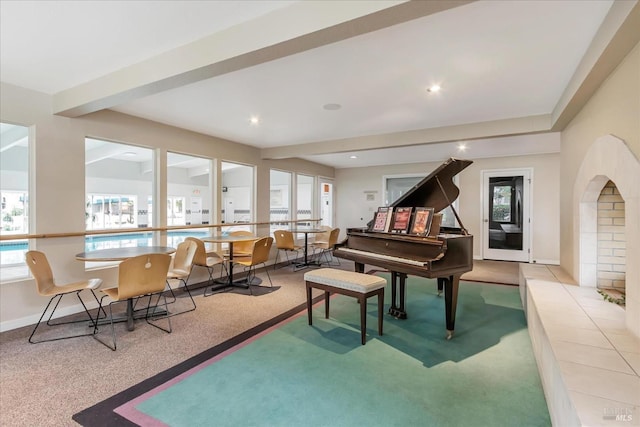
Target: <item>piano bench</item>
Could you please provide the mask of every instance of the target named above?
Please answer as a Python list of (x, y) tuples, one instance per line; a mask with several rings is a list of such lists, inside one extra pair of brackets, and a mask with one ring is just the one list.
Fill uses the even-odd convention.
[(360, 305), (361, 325), (361, 342), (364, 346), (366, 342), (366, 303), (368, 298), (375, 295), (378, 295), (378, 334), (383, 336), (383, 318), (384, 290), (387, 283), (386, 279), (371, 275), (360, 273), (330, 268), (322, 268), (304, 273), (304, 278), (306, 285), (308, 320), (309, 325), (312, 325), (312, 288), (324, 290), (325, 306), (325, 318), (329, 318), (329, 302), (331, 293), (341, 294), (357, 298)]

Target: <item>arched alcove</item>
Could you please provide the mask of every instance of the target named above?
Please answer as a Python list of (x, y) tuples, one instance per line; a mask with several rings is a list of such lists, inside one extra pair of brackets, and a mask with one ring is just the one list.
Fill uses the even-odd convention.
[(622, 140), (611, 135), (607, 135), (597, 139), (588, 150), (577, 175), (574, 187), (573, 204), (575, 215), (574, 222), (574, 275), (580, 286), (595, 287), (597, 282), (598, 245), (597, 241), (598, 223), (598, 209), (597, 202), (602, 190), (609, 181), (613, 181), (625, 202), (625, 216), (627, 220), (624, 227), (627, 242), (626, 249), (626, 325), (635, 335), (640, 336), (640, 263), (630, 261), (640, 259), (640, 162)]

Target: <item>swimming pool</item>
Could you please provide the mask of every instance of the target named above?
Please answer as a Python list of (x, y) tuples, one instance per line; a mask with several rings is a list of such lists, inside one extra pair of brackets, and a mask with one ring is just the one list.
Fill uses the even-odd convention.
[[(85, 247), (84, 251), (113, 248), (143, 246), (153, 245), (153, 232), (140, 233), (131, 233), (115, 235), (94, 235), (85, 237)], [(25, 254), (28, 249), (28, 240), (19, 240), (21, 241), (0, 242), (0, 265), (6, 266), (19, 264), (23, 263)], [(188, 236), (192, 236), (200, 238), (208, 236), (209, 232), (199, 231), (172, 231), (167, 233), (167, 245), (175, 247)]]

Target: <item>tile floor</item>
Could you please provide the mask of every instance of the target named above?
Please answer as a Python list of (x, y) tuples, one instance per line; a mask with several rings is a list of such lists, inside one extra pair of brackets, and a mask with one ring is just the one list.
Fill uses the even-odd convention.
[(626, 328), (624, 308), (606, 301), (594, 289), (561, 282), (549, 267), (541, 265), (521, 264), (520, 277), (521, 291), (540, 372), (549, 408), (554, 425), (615, 426), (640, 426), (640, 340)]

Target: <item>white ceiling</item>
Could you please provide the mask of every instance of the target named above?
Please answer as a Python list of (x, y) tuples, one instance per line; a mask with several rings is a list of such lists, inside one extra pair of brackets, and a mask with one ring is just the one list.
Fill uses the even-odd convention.
[[(609, 0), (433, 2), (363, 1), (0, 1), (0, 81), (54, 95), (54, 111), (71, 116), (106, 108), (264, 149), (263, 157), (281, 158), (288, 154), (337, 167), (434, 161), (452, 156), (472, 158), (559, 151), (558, 137), (537, 138), (514, 135), (553, 131), (554, 119), (561, 115), (567, 88), (575, 85), (576, 73), (614, 2)], [(435, 82), (443, 87), (437, 94), (425, 90)], [(470, 147), (463, 155), (457, 149), (461, 139)], [(473, 134), (484, 138), (459, 138), (478, 129), (489, 129)], [(631, 9), (637, 10), (637, 0), (621, 0)], [(325, 104), (340, 104), (339, 110), (324, 110)], [(248, 121), (254, 116), (261, 120), (256, 126)], [(449, 10), (433, 11), (434, 6)]]

